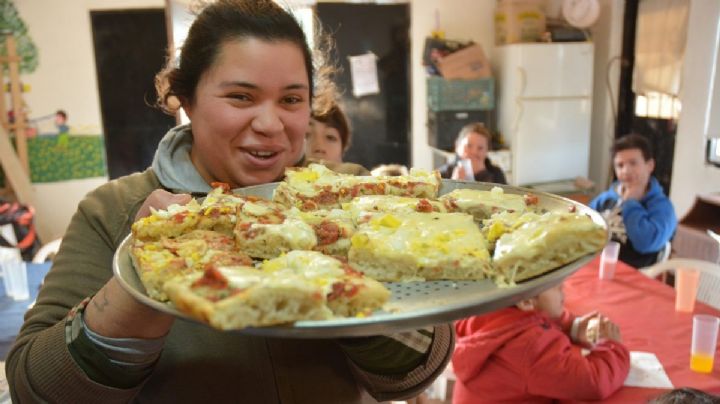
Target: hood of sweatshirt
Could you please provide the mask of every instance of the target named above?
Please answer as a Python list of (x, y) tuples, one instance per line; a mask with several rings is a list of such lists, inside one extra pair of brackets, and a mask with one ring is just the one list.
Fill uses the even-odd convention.
[(164, 187), (175, 192), (182, 192), (203, 194), (209, 192), (212, 188), (201, 176), (190, 159), (190, 152), (193, 141), (192, 132), (189, 123), (170, 129), (160, 141), (152, 163), (152, 167), (160, 182)]
[(464, 382), (472, 378), (483, 369), (489, 357), (509, 341), (530, 328), (545, 324), (550, 324), (550, 320), (544, 315), (538, 312), (527, 312), (514, 307), (509, 307), (489, 314), (467, 318), (455, 323), (456, 333), (456, 345), (452, 360), (453, 369), (458, 379)]

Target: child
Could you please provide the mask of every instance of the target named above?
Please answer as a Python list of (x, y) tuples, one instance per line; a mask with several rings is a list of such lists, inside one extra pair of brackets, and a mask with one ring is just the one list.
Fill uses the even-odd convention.
[[(607, 319), (595, 312), (574, 319), (563, 307), (564, 296), (561, 284), (544, 291), (535, 297), (523, 300), (514, 306), (484, 315), (461, 320), (456, 323), (457, 340), (452, 362), (457, 379), (453, 394), (453, 404), (489, 402), (550, 402), (556, 399), (604, 399), (621, 387), (629, 371), (629, 352), (620, 342), (619, 328)], [(576, 342), (590, 349), (590, 353), (583, 357), (580, 347), (574, 347), (569, 334), (574, 334)], [(597, 330), (587, 325), (596, 318)]]

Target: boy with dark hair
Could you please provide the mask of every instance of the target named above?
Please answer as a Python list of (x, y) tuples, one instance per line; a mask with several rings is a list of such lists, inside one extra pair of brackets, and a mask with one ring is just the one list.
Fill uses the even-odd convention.
[[(562, 283), (544, 291), (534, 297), (523, 300), (514, 306), (490, 313), (461, 320), (456, 323), (457, 340), (452, 362), (457, 379), (453, 392), (453, 404), (468, 404), (504, 402), (542, 403), (557, 400), (595, 400), (607, 398), (623, 385), (629, 371), (629, 351), (621, 344), (620, 332), (616, 324), (596, 312), (575, 318), (564, 309)], [(573, 342), (591, 349), (585, 356), (578, 346), (573, 346)]]
[(659, 253), (674, 234), (677, 224), (676, 216), (671, 202), (664, 194), (659, 182), (652, 175), (655, 163), (649, 142), (639, 134), (630, 134), (617, 139), (612, 148), (613, 164), (617, 180), (604, 192), (599, 195), (590, 202), (590, 207), (600, 212), (608, 222), (612, 239), (621, 243), (619, 259), (637, 268), (649, 266), (656, 262)]

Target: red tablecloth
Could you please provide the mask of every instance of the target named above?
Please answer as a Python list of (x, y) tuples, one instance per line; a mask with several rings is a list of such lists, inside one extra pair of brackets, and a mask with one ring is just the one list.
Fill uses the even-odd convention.
[[(647, 277), (628, 265), (618, 262), (614, 280), (598, 280), (598, 258), (567, 279), (564, 284), (565, 306), (572, 312), (579, 315), (596, 309), (619, 325), (624, 343), (631, 351), (653, 352), (658, 358), (675, 387), (691, 387), (715, 394), (720, 394), (720, 346), (716, 352), (714, 369), (711, 374), (700, 374), (689, 370), (690, 347), (692, 334), (692, 313), (677, 313), (674, 308), (675, 293), (673, 288), (658, 281)], [(666, 391), (659, 389), (649, 389), (633, 387), (623, 387), (606, 402), (644, 402)], [(694, 314), (710, 314), (720, 317), (720, 311), (697, 301)]]

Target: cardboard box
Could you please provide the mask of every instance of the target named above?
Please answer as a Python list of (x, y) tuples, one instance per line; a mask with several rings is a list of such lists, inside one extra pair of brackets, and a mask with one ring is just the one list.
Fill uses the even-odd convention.
[(536, 42), (540, 41), (542, 35), (546, 30), (546, 21), (544, 11), (544, 3), (540, 0), (503, 0), (498, 3), (495, 14), (495, 33), (496, 45), (500, 45), (524, 42)]
[(443, 78), (448, 79), (479, 79), (492, 77), (492, 74), (489, 62), (484, 53), (481, 46), (477, 44), (473, 44), (456, 52), (450, 54), (444, 57), (437, 62), (437, 67)]

